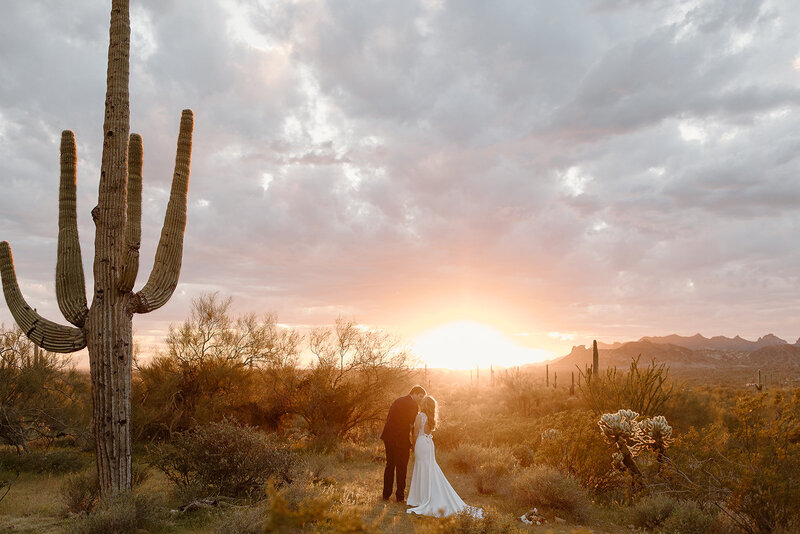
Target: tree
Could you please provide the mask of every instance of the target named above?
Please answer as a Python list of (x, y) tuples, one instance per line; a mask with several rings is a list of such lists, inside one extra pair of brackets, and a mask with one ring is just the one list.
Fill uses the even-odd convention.
[(404, 350), (397, 350), (396, 341), (389, 335), (380, 331), (361, 328), (353, 321), (339, 318), (332, 329), (317, 328), (309, 334), (309, 348), (314, 357), (301, 382), (296, 408), (308, 425), (310, 433), (319, 438), (328, 439), (341, 438), (360, 425), (381, 421), (385, 414), (386, 407), (401, 388), (407, 387), (412, 373), (409, 354)]
[(181, 117), (175, 168), (170, 197), (152, 272), (145, 286), (138, 292), (133, 291), (138, 270), (141, 227), (142, 141), (138, 134), (129, 135), (129, 75), (130, 29), (129, 0), (112, 0), (103, 145), (98, 203), (91, 213), (96, 226), (93, 301), (88, 307), (77, 227), (76, 202), (76, 151), (73, 131), (63, 131), (61, 141), (61, 176), (59, 198), (58, 255), (56, 269), (56, 291), (59, 307), (65, 317), (74, 327), (64, 326), (43, 318), (25, 302), (18, 287), (10, 246), (6, 241), (0, 243), (0, 267), (6, 301), (17, 324), (33, 342), (47, 351), (69, 354), (88, 346), (91, 373), (96, 460), (102, 497), (106, 498), (131, 488), (131, 449), (130, 428), (131, 412), (132, 318), (135, 313), (148, 313), (164, 305), (171, 296), (177, 284), (181, 265), (191, 153), (193, 118), (192, 110), (184, 110)]
[(37, 439), (52, 439), (68, 435), (83, 438), (88, 424), (88, 414), (84, 409), (88, 395), (88, 386), (81, 375), (69, 366), (69, 361), (53, 353), (41, 350), (28, 340), (18, 328), (7, 330), (0, 325), (0, 442), (14, 446), (20, 454), (29, 452), (28, 442)]
[(167, 436), (190, 429), (196, 425), (220, 420), (229, 415), (251, 425), (276, 427), (280, 417), (289, 412), (297, 374), (297, 361), (301, 337), (296, 331), (279, 327), (274, 313), (261, 317), (251, 314), (234, 317), (230, 310), (231, 298), (222, 299), (215, 293), (200, 296), (193, 300), (190, 317), (178, 327), (171, 327), (165, 342), (165, 349), (146, 364), (138, 365), (135, 393), (137, 409), (142, 411), (142, 433), (151, 436)]

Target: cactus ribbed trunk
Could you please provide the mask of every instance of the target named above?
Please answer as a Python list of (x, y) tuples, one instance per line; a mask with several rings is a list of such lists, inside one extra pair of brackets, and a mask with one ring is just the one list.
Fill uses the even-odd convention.
[(104, 496), (113, 495), (130, 488), (131, 447), (129, 430), (132, 351), (132, 314), (127, 311), (127, 295), (117, 291), (117, 276), (122, 266), (121, 257), (125, 235), (128, 143), (129, 131), (129, 61), (130, 39), (129, 0), (113, 0), (112, 5), (107, 75), (102, 163), (98, 202), (92, 213), (96, 228), (95, 245), (93, 300), (87, 321), (87, 339), (93, 388), (93, 423), (96, 439), (96, 452), (101, 491)]
[(148, 313), (164, 305), (172, 295), (180, 274), (186, 217), (192, 141), (193, 117), (191, 110), (182, 111), (172, 186), (153, 270), (141, 292), (132, 292), (137, 277), (141, 228), (142, 142), (138, 135), (129, 136), (129, 89), (130, 21), (128, 0), (112, 0), (102, 159), (98, 203), (91, 213), (96, 227), (95, 241), (94, 284), (91, 307), (87, 308), (76, 212), (76, 153), (74, 135), (69, 130), (62, 133), (59, 212), (58, 260), (56, 270), (56, 294), (61, 312), (75, 327), (63, 326), (40, 316), (24, 299), (17, 282), (10, 245), (0, 241), (0, 273), (6, 302), (17, 324), (36, 345), (53, 352), (70, 353), (88, 347), (92, 383), (93, 423), (101, 496), (105, 499), (131, 488), (131, 448), (130, 429), (131, 411), (132, 317), (134, 313)]
[(95, 295), (95, 302), (91, 309), (87, 323), (90, 334), (86, 339), (90, 357), (96, 458), (101, 490), (104, 498), (131, 488), (131, 442), (130, 438), (132, 347), (132, 318), (125, 308), (126, 297), (107, 298), (104, 294), (101, 302)]
[(595, 376), (599, 373), (599, 353), (597, 344), (597, 340), (593, 340), (593, 358), (592, 371)]

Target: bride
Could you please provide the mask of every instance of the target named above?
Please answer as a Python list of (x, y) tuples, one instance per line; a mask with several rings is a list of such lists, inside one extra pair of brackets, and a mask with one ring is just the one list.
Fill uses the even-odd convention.
[(475, 517), (482, 517), (482, 510), (468, 505), (462, 500), (447, 480), (435, 459), (435, 450), (432, 433), (436, 429), (438, 412), (436, 400), (430, 396), (426, 396), (421, 403), (422, 408), (415, 421), (413, 432), (414, 454), (414, 466), (412, 475), (410, 491), (407, 500), (407, 504), (412, 507), (407, 512), (421, 515), (436, 516), (449, 516), (465, 510)]

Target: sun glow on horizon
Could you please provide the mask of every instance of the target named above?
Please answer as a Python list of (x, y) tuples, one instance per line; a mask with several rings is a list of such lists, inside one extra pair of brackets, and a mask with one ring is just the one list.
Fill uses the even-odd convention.
[(547, 360), (556, 356), (549, 351), (524, 347), (518, 344), (502, 331), (477, 322), (465, 320), (445, 324), (423, 332), (412, 341), (412, 350), (424, 363), (433, 368), (470, 369), (476, 366), (485, 367), (492, 365), (500, 367), (507, 367)]

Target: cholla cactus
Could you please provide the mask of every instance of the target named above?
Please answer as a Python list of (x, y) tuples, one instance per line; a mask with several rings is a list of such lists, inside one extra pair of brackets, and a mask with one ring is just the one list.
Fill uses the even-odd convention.
[(640, 414), (631, 410), (620, 410), (616, 413), (610, 413), (602, 415), (598, 423), (605, 438), (609, 443), (616, 446), (621, 459), (615, 458), (615, 466), (623, 470), (629, 470), (632, 477), (632, 485), (642, 475), (634, 459), (640, 448), (640, 438), (641, 430), (636, 419)]
[(626, 445), (633, 446), (638, 443), (639, 432), (639, 426), (636, 420), (639, 414), (631, 410), (620, 410), (616, 413), (612, 414), (604, 414), (598, 423), (607, 441), (612, 444), (616, 444), (622, 440)]
[(640, 477), (641, 473), (634, 458), (644, 449), (650, 449), (656, 453), (659, 464), (663, 462), (666, 450), (673, 442), (672, 429), (664, 416), (657, 416), (640, 421), (636, 421), (639, 415), (636, 411), (622, 409), (615, 413), (604, 414), (598, 423), (607, 442), (617, 447), (618, 451), (612, 455), (612, 464), (619, 470), (629, 470), (633, 479), (632, 486), (636, 478)]
[(662, 463), (664, 458), (666, 449), (673, 443), (672, 432), (672, 428), (667, 422), (665, 416), (657, 416), (645, 420), (639, 423), (640, 433), (639, 438), (641, 445), (656, 452), (658, 462)]
[(616, 469), (622, 471), (626, 470), (623, 462), (624, 458), (622, 454), (618, 452), (612, 453), (612, 466)]
[(558, 438), (562, 433), (557, 429), (552, 428), (543, 432), (541, 436), (542, 441), (554, 440)]

